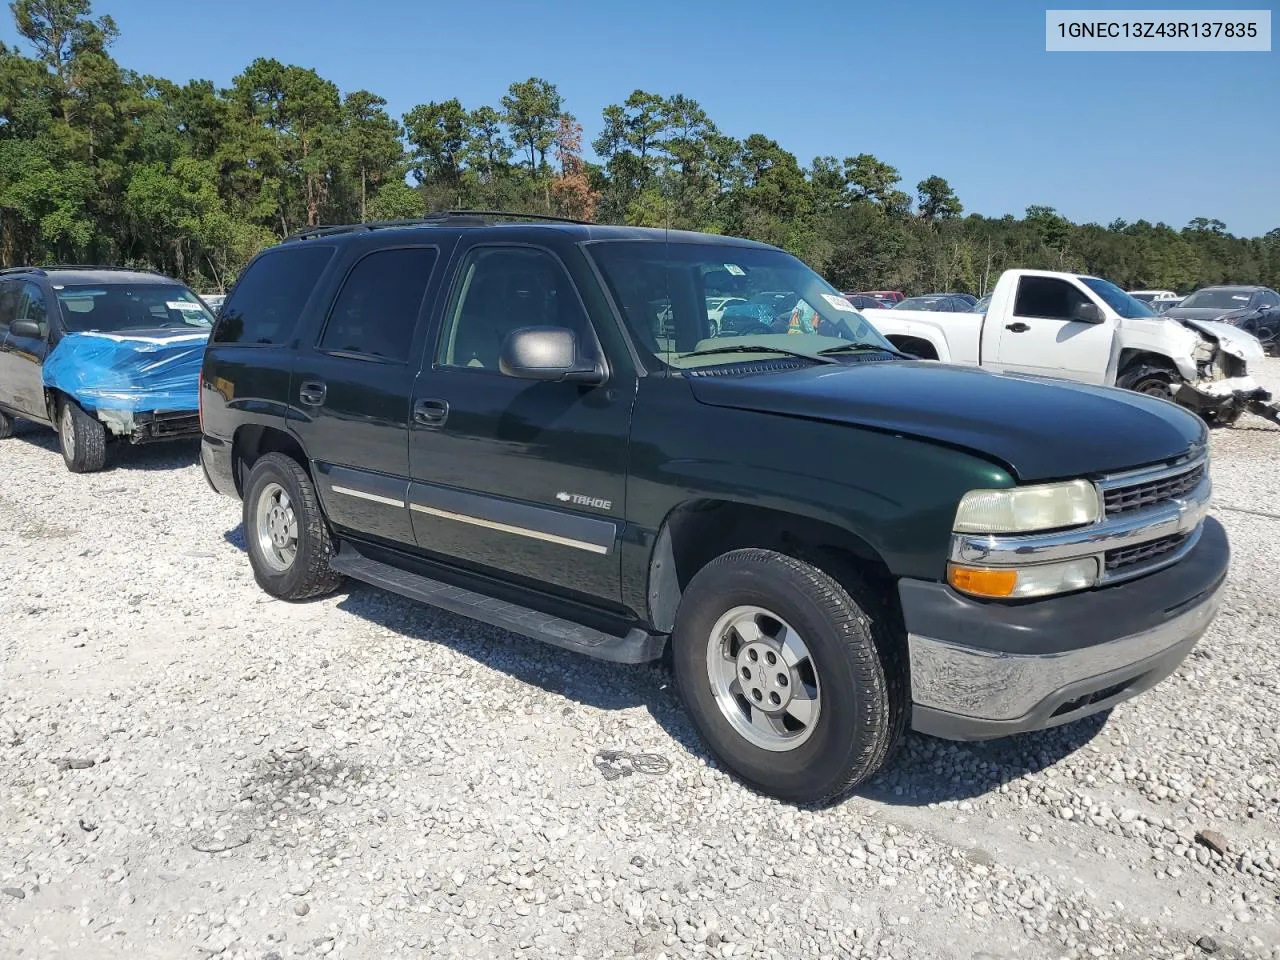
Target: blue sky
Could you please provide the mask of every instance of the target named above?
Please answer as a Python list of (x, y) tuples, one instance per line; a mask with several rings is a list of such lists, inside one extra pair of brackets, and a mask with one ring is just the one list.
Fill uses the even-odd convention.
[[(968, 210), (996, 216), (1047, 203), (1076, 221), (1163, 220), (1179, 227), (1195, 216), (1218, 217), (1236, 234), (1258, 235), (1280, 225), (1280, 52), (1220, 53), (1047, 53), (1044, 49), (1045, 4), (940, 0), (867, 4), (816, 0), (787, 7), (767, 0), (649, 0), (643, 3), (510, 0), (212, 0), (97, 0), (95, 14), (111, 13), (122, 31), (114, 53), (126, 67), (180, 81), (206, 77), (223, 86), (257, 55), (313, 67), (345, 91), (364, 87), (385, 97), (398, 115), (418, 103), (458, 96), (467, 107), (496, 103), (510, 82), (536, 75), (554, 82), (591, 140), (599, 130), (601, 109), (639, 89), (690, 95), (732, 136), (764, 132), (807, 163), (816, 155), (871, 153), (900, 169), (906, 189), (934, 172), (948, 178)], [(13, 21), (5, 14), (2, 39), (14, 41)]]

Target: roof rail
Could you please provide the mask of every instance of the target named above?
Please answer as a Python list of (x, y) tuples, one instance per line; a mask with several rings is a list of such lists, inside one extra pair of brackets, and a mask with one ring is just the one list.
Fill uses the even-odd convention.
[(45, 275), (45, 270), (39, 267), (29, 266), (14, 266), (0, 269), (0, 275), (23, 273), (33, 273), (41, 275)]
[(287, 236), (283, 242), (287, 242), (359, 232), (406, 227), (441, 225), (485, 225), (495, 218), (524, 219), (571, 224), (585, 225), (590, 222), (546, 214), (493, 211), (465, 210), (443, 210), (418, 218), (372, 221), (355, 224), (319, 226), (305, 228)]
[(75, 264), (58, 263), (44, 266), (43, 270), (91, 270), (145, 273), (160, 275), (155, 271), (146, 268), (103, 264)]

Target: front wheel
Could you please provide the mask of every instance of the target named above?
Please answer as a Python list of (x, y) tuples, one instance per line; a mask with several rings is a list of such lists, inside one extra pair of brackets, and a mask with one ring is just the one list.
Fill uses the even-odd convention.
[(681, 600), (672, 640), (674, 671), (683, 702), (705, 743), (730, 771), (755, 788), (783, 800), (804, 804), (833, 800), (872, 776), (883, 766), (902, 733), (908, 707), (904, 672), (897, 651), (905, 641), (892, 633), (886, 614), (860, 585), (849, 583), (855, 593), (818, 568), (783, 554), (758, 548), (730, 552), (711, 562), (692, 579)]
[(333, 551), (331, 537), (310, 477), (296, 461), (278, 452), (264, 455), (254, 463), (247, 481), (243, 501), (243, 526), (249, 555), (256, 581), (265, 591), (278, 598), (293, 601), (305, 600), (332, 592), (341, 583), (341, 577), (329, 568), (329, 559)]
[(1177, 372), (1169, 368), (1152, 364), (1140, 364), (1124, 372), (1117, 380), (1117, 386), (1126, 389), (1174, 402), (1174, 386), (1182, 381)]
[(0, 411), (0, 439), (7, 439), (12, 437), (14, 429), (14, 423), (13, 419), (2, 411)]
[(105, 466), (107, 450), (105, 425), (88, 414), (77, 404), (68, 398), (63, 398), (59, 404), (57, 429), (61, 451), (67, 468), (73, 473), (84, 473), (100, 471)]

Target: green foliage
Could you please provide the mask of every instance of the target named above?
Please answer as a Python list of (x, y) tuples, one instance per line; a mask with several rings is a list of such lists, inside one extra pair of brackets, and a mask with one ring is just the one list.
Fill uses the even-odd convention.
[(430, 100), (395, 120), (375, 92), (340, 90), (310, 68), (259, 57), (222, 90), (206, 79), (179, 83), (131, 73), (110, 52), (118, 31), (110, 16), (95, 17), (89, 0), (14, 0), (9, 4), (22, 48), (0, 44), (0, 259), (5, 265), (55, 260), (128, 263), (160, 269), (204, 289), (224, 288), (259, 249), (308, 224), (417, 217), (442, 206), (556, 212), (615, 222), (741, 235), (776, 244), (798, 254), (840, 288), (986, 291), (1006, 267), (1037, 267), (1088, 271), (1129, 287), (1190, 288), (1223, 281), (1280, 285), (1280, 226), (1260, 238), (1237, 238), (1219, 220), (1199, 216), (1182, 229), (1145, 222), (1076, 225), (1045, 205), (1028, 207), (1023, 218), (968, 215), (947, 179), (933, 174), (905, 192), (898, 170), (871, 154), (817, 157), (807, 166), (762, 132), (739, 140), (721, 131), (689, 96), (636, 90), (604, 110), (592, 141), (597, 163), (581, 158), (580, 130), (553, 83), (539, 76), (512, 83), (496, 105), (465, 105), (455, 98)]

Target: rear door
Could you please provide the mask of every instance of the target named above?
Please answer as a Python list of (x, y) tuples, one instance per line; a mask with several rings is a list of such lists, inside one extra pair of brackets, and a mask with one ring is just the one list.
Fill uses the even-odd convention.
[(428, 354), (415, 387), (410, 452), (412, 518), (420, 549), (453, 562), (511, 577), (533, 587), (597, 602), (620, 598), (618, 546), (623, 523), (628, 431), (636, 383), (635, 372), (615, 367), (603, 385), (522, 380), (502, 375), (497, 364), (505, 336), (520, 327), (546, 325), (573, 329), (584, 356), (602, 351), (577, 287), (560, 258), (548, 249), (530, 245), (477, 243), (460, 252), (433, 351)]
[(441, 253), (435, 244), (374, 248), (354, 246), (340, 269), (345, 275), (317, 332), (300, 344), (292, 376), (292, 398), (298, 414), (290, 423), (313, 464), (317, 487), (331, 523), (339, 530), (403, 547), (416, 544), (408, 507), (409, 463), (407, 433), (411, 393), (419, 365), (409, 362), (422, 354), (420, 322)]
[(27, 320), (37, 325), (38, 335), (18, 335), (11, 326), (5, 348), (6, 377), (13, 392), (12, 407), (38, 420), (45, 420), (47, 415), (42, 374), (42, 365), (48, 350), (49, 326), (48, 304), (43, 290), (34, 282), (22, 281), (16, 320)]
[(1099, 324), (1076, 319), (1079, 306), (1095, 302), (1083, 290), (1063, 278), (1034, 275), (1025, 275), (1019, 278), (1011, 313), (998, 318), (988, 312), (987, 323), (1001, 323), (996, 364), (1000, 369), (1100, 384), (1105, 383), (1116, 322), (1109, 317)]

